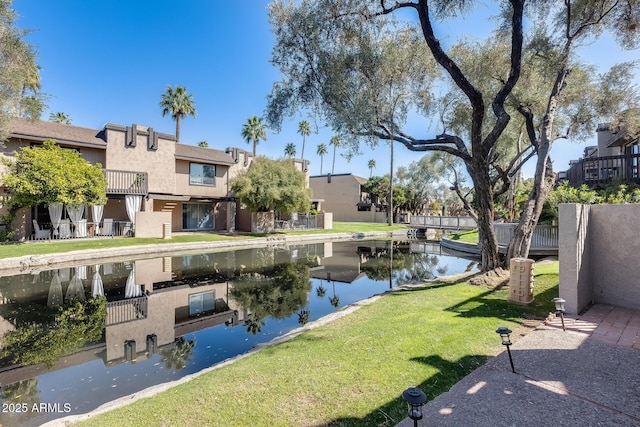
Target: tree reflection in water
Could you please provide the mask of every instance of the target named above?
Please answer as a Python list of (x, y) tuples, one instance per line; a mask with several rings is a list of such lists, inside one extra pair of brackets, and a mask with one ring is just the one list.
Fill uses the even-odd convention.
[(311, 289), (310, 272), (309, 266), (302, 263), (292, 263), (263, 269), (257, 272), (243, 273), (236, 281), (230, 294), (233, 299), (246, 310), (251, 313), (251, 317), (246, 321), (247, 331), (253, 334), (259, 333), (265, 324), (265, 318), (270, 317), (276, 319), (286, 319), (307, 305), (307, 296)]
[(364, 253), (360, 255), (365, 258), (366, 262), (362, 264), (361, 270), (366, 274), (369, 279), (379, 281), (395, 280), (396, 286), (419, 283), (447, 274), (448, 269), (447, 265), (439, 266), (439, 256), (422, 253), (413, 253), (410, 249), (410, 242), (396, 241), (388, 241), (384, 247), (379, 247), (369, 253)]
[(160, 350), (163, 364), (164, 363), (167, 370), (175, 369), (180, 370), (185, 368), (187, 363), (191, 360), (192, 352), (196, 344), (195, 338), (187, 341), (184, 337), (181, 337), (176, 339), (173, 343)]
[(85, 301), (73, 300), (66, 302), (63, 306), (53, 308), (41, 307), (41, 314), (37, 322), (15, 323), (17, 328), (2, 337), (2, 348), (0, 356), (4, 358), (10, 358), (12, 363), (26, 365), (43, 363), (50, 368), (59, 358), (77, 351), (87, 344), (99, 341), (102, 337), (106, 315), (106, 300), (103, 296)]

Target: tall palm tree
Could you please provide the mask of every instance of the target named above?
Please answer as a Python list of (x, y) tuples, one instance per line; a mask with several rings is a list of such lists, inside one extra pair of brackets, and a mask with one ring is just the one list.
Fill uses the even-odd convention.
[(372, 176), (372, 171), (376, 166), (376, 161), (373, 159), (372, 159), (368, 161), (368, 167), (370, 170), (370, 179)]
[(328, 150), (326, 145), (323, 143), (322, 143), (317, 146), (317, 156), (318, 154), (321, 158), (320, 171), (320, 175), (322, 175), (323, 165), (323, 156), (327, 154)]
[(162, 117), (169, 113), (176, 122), (176, 141), (180, 143), (180, 123), (182, 118), (189, 115), (195, 118), (197, 114), (195, 103), (192, 98), (192, 94), (187, 94), (187, 90), (185, 87), (177, 85), (175, 89), (170, 86), (166, 86), (166, 92), (161, 97), (159, 105), (162, 109)]
[(294, 143), (288, 143), (286, 146), (284, 151), (286, 156), (293, 158), (296, 154), (296, 148)]
[(207, 148), (208, 146), (208, 142), (205, 140), (203, 140), (198, 143), (199, 148), (200, 147)]
[(69, 116), (65, 113), (61, 112), (56, 112), (58, 113), (50, 113), (49, 120), (50, 121), (56, 123), (60, 123), (69, 125), (72, 121)]
[(336, 155), (336, 150), (341, 144), (341, 143), (338, 136), (336, 135), (335, 135), (331, 137), (330, 145), (333, 145), (333, 154), (332, 169), (331, 173), (333, 176), (334, 172), (335, 163)]
[(306, 136), (309, 136), (311, 133), (311, 131), (309, 123), (305, 120), (304, 120), (300, 122), (299, 121), (298, 132), (298, 133), (302, 135), (303, 136), (303, 140), (301, 154), (301, 159), (304, 165), (304, 151), (306, 139)]
[(260, 140), (267, 141), (266, 129), (266, 125), (262, 122), (262, 118), (258, 118), (257, 116), (250, 117), (252, 118), (247, 118), (247, 123), (243, 124), (241, 135), (245, 140), (248, 143), (252, 141), (253, 143), (253, 157), (256, 158), (256, 149), (257, 145)]

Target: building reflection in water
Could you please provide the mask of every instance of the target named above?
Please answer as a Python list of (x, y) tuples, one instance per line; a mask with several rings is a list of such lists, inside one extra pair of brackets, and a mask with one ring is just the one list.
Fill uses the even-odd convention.
[[(366, 276), (370, 279), (401, 283), (433, 277), (438, 256), (409, 252), (409, 244), (387, 241), (324, 243), (201, 254), (194, 254), (61, 268), (0, 277), (0, 335), (12, 334), (39, 320), (38, 313), (65, 309), (71, 301), (78, 301), (85, 307), (95, 306), (94, 302), (105, 299), (102, 317), (101, 334), (92, 342), (86, 342), (81, 349), (56, 361), (50, 366), (41, 363), (17, 367), (12, 356), (5, 353), (0, 361), (0, 384), (2, 388), (2, 399), (8, 402), (18, 398), (11, 390), (33, 389), (32, 382), (38, 375), (99, 359), (108, 367), (124, 363), (138, 363), (159, 354), (166, 369), (177, 370), (184, 368), (198, 345), (194, 337), (195, 333), (215, 326), (242, 327), (249, 333), (258, 333), (267, 319), (295, 318), (298, 324), (306, 324), (314, 314), (309, 304), (310, 293), (316, 298), (326, 298), (332, 306), (338, 307), (341, 302), (335, 284), (350, 284)], [(318, 285), (312, 293), (312, 280)]]

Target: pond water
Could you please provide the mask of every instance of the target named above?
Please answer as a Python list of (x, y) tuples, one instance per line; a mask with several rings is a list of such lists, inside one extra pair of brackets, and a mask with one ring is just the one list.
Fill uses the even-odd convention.
[(37, 426), (49, 420), (88, 412), (107, 402), (158, 384), (179, 379), (242, 353), (345, 306), (398, 286), (474, 269), (477, 261), (456, 256), (435, 244), (417, 241), (366, 240), (270, 247), (211, 253), (182, 255), (71, 267), (0, 277), (0, 332), (3, 346), (0, 355), (0, 426)]

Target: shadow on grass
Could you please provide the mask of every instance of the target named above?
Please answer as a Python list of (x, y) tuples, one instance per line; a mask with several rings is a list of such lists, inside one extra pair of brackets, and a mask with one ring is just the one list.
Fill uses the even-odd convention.
[[(407, 388), (414, 386), (419, 388), (427, 394), (428, 400), (432, 400), (441, 394), (448, 391), (451, 387), (488, 360), (486, 355), (469, 355), (453, 362), (446, 360), (439, 356), (431, 356), (414, 358), (410, 360), (436, 368), (439, 372), (420, 384), (407, 384)], [(397, 390), (397, 397), (362, 418), (342, 418), (331, 421), (326, 425), (332, 427), (393, 427), (407, 417), (406, 402), (401, 398), (403, 390)]]

